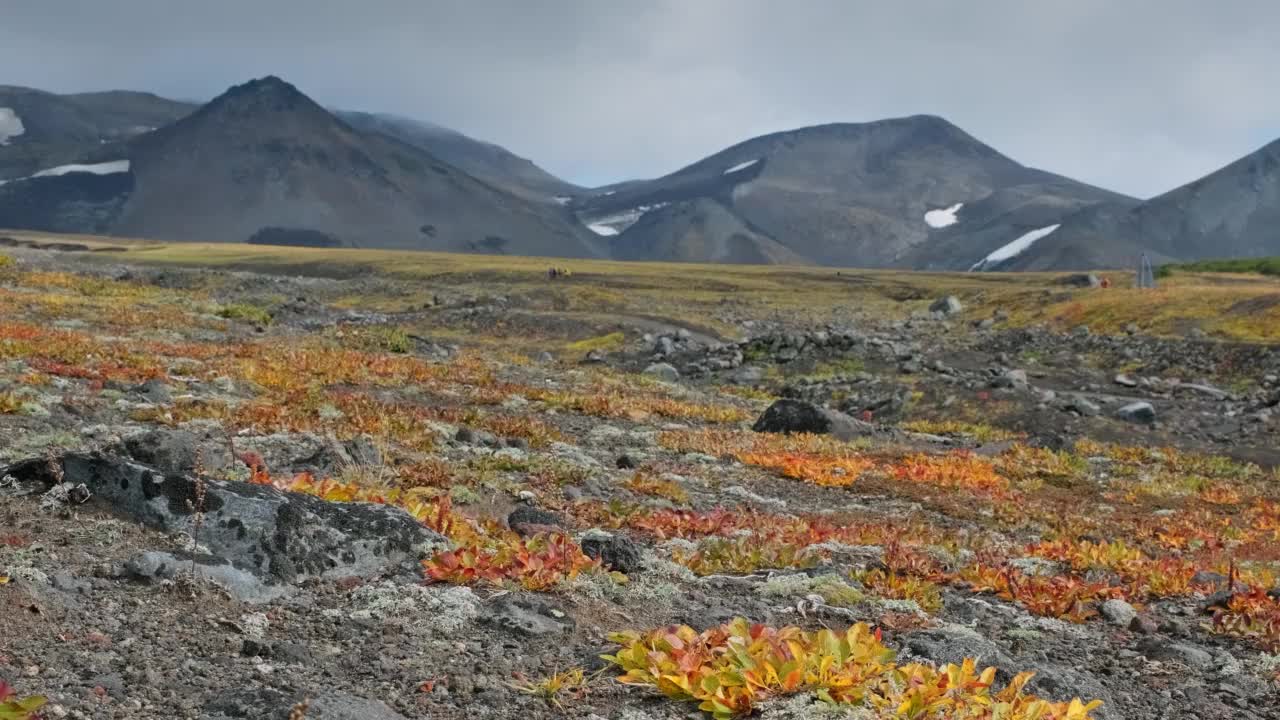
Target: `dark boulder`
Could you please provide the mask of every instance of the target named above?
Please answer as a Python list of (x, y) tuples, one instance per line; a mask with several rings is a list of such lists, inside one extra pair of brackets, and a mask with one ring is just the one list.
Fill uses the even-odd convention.
[(594, 559), (599, 559), (605, 567), (627, 575), (635, 574), (642, 569), (642, 561), (640, 549), (634, 542), (625, 536), (594, 530), (587, 533), (580, 539), (580, 546), (584, 554)]
[(791, 399), (780, 399), (772, 404), (760, 417), (752, 427), (756, 432), (789, 434), (796, 433), (828, 434), (843, 440), (874, 434), (876, 430), (875, 426), (855, 419), (836, 411), (820, 407), (804, 401)]
[(12, 475), (20, 484), (51, 487), (59, 481), (84, 484), (92, 494), (91, 503), (99, 504), (115, 514), (165, 532), (185, 534), (194, 538), (213, 557), (203, 563), (213, 572), (227, 573), (222, 564), (254, 576), (268, 585), (291, 584), (310, 578), (375, 577), (398, 573), (417, 574), (419, 559), (448, 543), (400, 508), (378, 504), (329, 502), (315, 496), (284, 492), (269, 486), (212, 479), (199, 480), (187, 474), (169, 473), (102, 452), (66, 454), (60, 458), (28, 460), (1, 470), (0, 475)]

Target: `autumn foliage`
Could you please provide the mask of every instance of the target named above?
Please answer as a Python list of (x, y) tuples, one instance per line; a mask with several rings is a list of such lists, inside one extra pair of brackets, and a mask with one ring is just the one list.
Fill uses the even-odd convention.
[(605, 659), (620, 669), (622, 683), (651, 686), (672, 699), (699, 703), (699, 707), (720, 720), (748, 714), (764, 700), (807, 692), (821, 702), (865, 708), (879, 717), (912, 718), (1000, 718), (1010, 720), (1087, 720), (1100, 701), (1049, 702), (1023, 691), (1032, 674), (1020, 674), (1001, 690), (994, 690), (994, 667), (979, 671), (972, 659), (939, 667), (918, 663), (896, 664), (894, 652), (883, 644), (879, 633), (860, 623), (840, 632), (826, 629), (810, 633), (795, 627), (776, 628), (751, 624), (742, 619), (700, 633), (684, 625), (645, 633), (619, 633), (610, 638), (622, 647)]

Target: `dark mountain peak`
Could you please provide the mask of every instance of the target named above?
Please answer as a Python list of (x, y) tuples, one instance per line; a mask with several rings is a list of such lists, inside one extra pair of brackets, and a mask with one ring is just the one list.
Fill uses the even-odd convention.
[(276, 75), (268, 75), (260, 78), (256, 78), (230, 88), (226, 94), (270, 92), (287, 93), (300, 93), (295, 86)]
[(236, 115), (255, 115), (259, 114), (301, 111), (305, 112), (330, 114), (293, 85), (274, 75), (269, 75), (232, 87), (206, 105), (202, 112)]

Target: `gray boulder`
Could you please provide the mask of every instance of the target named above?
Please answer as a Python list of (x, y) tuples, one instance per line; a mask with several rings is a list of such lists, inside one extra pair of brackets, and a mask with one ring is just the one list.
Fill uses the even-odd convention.
[(997, 377), (992, 381), (991, 386), (997, 388), (1006, 388), (1018, 390), (1024, 390), (1028, 388), (1029, 384), (1028, 376), (1025, 370), (1017, 369), (1012, 369), (1006, 371)]
[(237, 600), (250, 604), (270, 602), (287, 594), (287, 585), (268, 585), (260, 578), (245, 570), (237, 568), (223, 559), (208, 555), (187, 555), (183, 557), (170, 553), (157, 551), (144, 551), (130, 558), (125, 565), (126, 572), (134, 579), (148, 582), (173, 581), (185, 574), (194, 574), (198, 580), (220, 587)]
[(949, 295), (937, 300), (929, 306), (930, 312), (944, 316), (950, 316), (958, 314), (963, 311), (963, 304), (954, 296)]
[[(199, 481), (189, 475), (170, 473), (104, 453), (69, 453), (52, 461), (43, 458), (24, 461), (0, 471), (17, 479), (19, 483), (51, 487), (61, 476), (68, 482), (83, 483), (92, 494), (91, 503), (99, 504), (115, 514), (165, 532), (187, 534), (214, 557), (205, 564), (219, 569), (219, 561), (258, 578), (268, 585), (291, 584), (310, 578), (374, 577), (403, 572), (417, 576), (420, 558), (449, 544), (445, 538), (429, 530), (403, 510), (391, 506), (365, 503), (338, 503), (303, 494), (283, 492), (270, 486), (210, 479)], [(203, 519), (197, 524), (197, 511), (203, 511)], [(225, 568), (208, 572), (229, 573)]]
[(217, 473), (234, 465), (236, 461), (229, 448), (226, 437), (215, 437), (208, 431), (202, 432), (190, 429), (157, 428), (124, 437), (116, 450), (139, 462), (153, 467), (164, 472), (191, 473), (200, 465), (207, 472)]
[(675, 367), (668, 363), (655, 363), (648, 366), (643, 372), (644, 375), (667, 382), (677, 382), (680, 378), (680, 373)]
[(1153, 423), (1156, 419), (1156, 412), (1151, 403), (1141, 401), (1128, 404), (1116, 410), (1115, 416), (1119, 419), (1134, 423), (1147, 424)]

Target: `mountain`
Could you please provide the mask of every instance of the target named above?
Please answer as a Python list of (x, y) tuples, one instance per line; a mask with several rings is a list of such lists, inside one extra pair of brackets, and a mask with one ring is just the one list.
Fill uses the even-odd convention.
[[(859, 124), (830, 124), (771, 134), (748, 140), (656, 180), (625, 184), (575, 200), (570, 206), (598, 234), (614, 236), (611, 243), (619, 257), (643, 255), (646, 249), (663, 248), (666, 255), (710, 261), (709, 248), (722, 252), (745, 227), (755, 236), (787, 251), (786, 257), (816, 264), (876, 267), (910, 267), (947, 264), (940, 257), (979, 258), (1015, 237), (1022, 229), (1047, 220), (1056, 221), (1080, 209), (1099, 203), (1137, 204), (1136, 200), (1016, 163), (942, 118), (921, 115)], [(641, 223), (640, 219), (659, 208), (708, 199), (738, 220), (736, 224), (706, 218), (714, 242), (701, 235), (698, 247), (674, 248), (665, 222)], [(936, 260), (931, 251), (935, 243), (944, 248)], [(709, 210), (714, 206), (695, 202), (694, 209)]]
[(239, 85), (203, 106), (128, 90), (60, 95), (30, 88), (0, 86), (0, 227), (131, 235), (168, 239), (398, 248), (669, 261), (891, 267), (926, 270), (1054, 270), (1134, 266), (1143, 253), (1160, 262), (1280, 254), (1280, 145), (1280, 140), (1188, 185), (1144, 202), (1020, 164), (940, 117), (926, 115), (802, 128), (749, 139), (658, 179), (626, 181), (590, 191), (570, 184), (501, 147), (437, 125), (386, 114), (326, 110), (277, 77)]
[(519, 156), (498, 145), (472, 138), (452, 129), (429, 123), (387, 114), (339, 111), (338, 116), (360, 131), (382, 133), (425, 150), (473, 176), (517, 196), (544, 202), (564, 201), (577, 194), (582, 193), (583, 189), (554, 176), (527, 159)]
[[(298, 238), (321, 238), (328, 245), (585, 257), (605, 254), (604, 244), (580, 226), (564, 207), (522, 199), (475, 178), (421, 149), (384, 134), (359, 132), (280, 79), (269, 77), (237, 86), (177, 122), (134, 137), (121, 146), (131, 185), (122, 198), (87, 209), (83, 197), (70, 198), (53, 224), (44, 216), (34, 218), (46, 224), (66, 226), (71, 218), (91, 218), (91, 231), (172, 240), (254, 242), (296, 242)], [(74, 172), (51, 178), (36, 178), (0, 185), (0, 226), (14, 226), (8, 218), (32, 207), (31, 196), (56, 194), (52, 186), (84, 182), (86, 173)]]
[(1076, 213), (1055, 230), (1020, 253), (995, 266), (1001, 270), (1078, 269), (1110, 267), (1135, 267), (1144, 251), (1155, 263), (1213, 258), (1280, 256), (1280, 139), (1266, 146), (1202, 178), (1123, 211)]
[(147, 93), (122, 91), (61, 95), (24, 87), (0, 86), (0, 182), (30, 176), (43, 170), (75, 163), (90, 164), (121, 154), (120, 143), (138, 135), (171, 123), (192, 112), (196, 106), (169, 100)]

